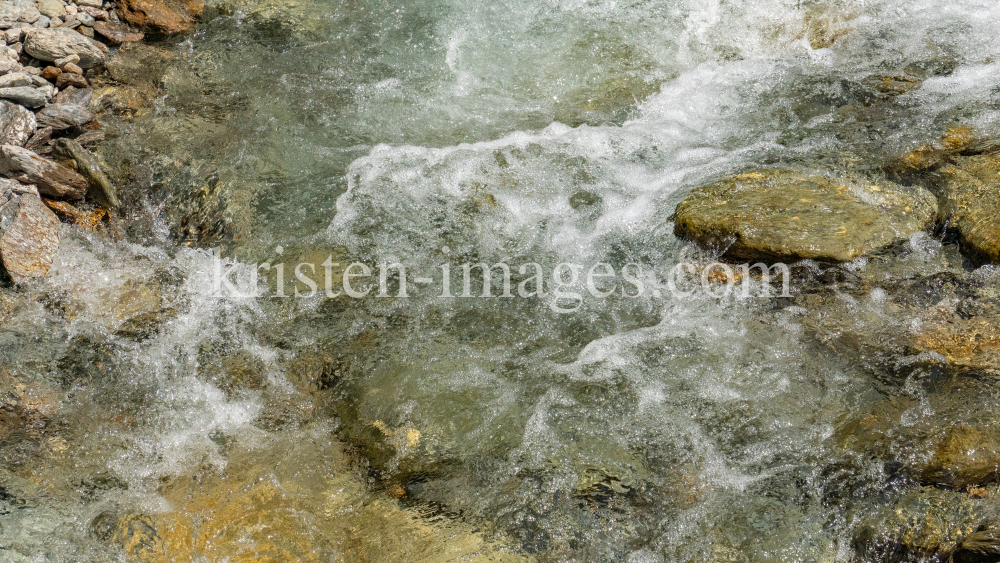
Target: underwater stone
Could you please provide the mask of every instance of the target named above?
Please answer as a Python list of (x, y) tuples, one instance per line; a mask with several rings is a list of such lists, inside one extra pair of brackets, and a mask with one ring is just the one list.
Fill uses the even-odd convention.
[(941, 170), (946, 180), (942, 195), (942, 219), (958, 232), (962, 249), (975, 263), (1000, 263), (1000, 224), (997, 220), (1000, 215), (1000, 190), (997, 186), (1000, 181), (1000, 155), (994, 154), (962, 158), (954, 165), (947, 166)]
[(55, 141), (53, 145), (54, 153), (60, 156), (73, 159), (77, 165), (77, 169), (90, 183), (91, 188), (88, 192), (89, 198), (106, 207), (114, 209), (120, 207), (115, 188), (102, 170), (102, 166), (98, 158), (82, 147), (77, 141), (66, 138), (62, 138)]
[(738, 175), (698, 188), (676, 207), (674, 235), (693, 240), (701, 246), (718, 250), (727, 258), (775, 260), (798, 259), (844, 262), (899, 241), (930, 226), (937, 211), (936, 198), (921, 187), (906, 187), (886, 182), (872, 183), (808, 175), (790, 170), (763, 170)]

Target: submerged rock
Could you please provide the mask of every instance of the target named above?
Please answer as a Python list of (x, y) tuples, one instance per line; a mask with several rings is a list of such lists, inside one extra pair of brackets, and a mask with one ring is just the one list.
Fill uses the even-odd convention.
[(976, 263), (1000, 263), (1000, 188), (1000, 154), (974, 156), (958, 159), (955, 165), (946, 166), (942, 170), (945, 180), (942, 192), (942, 219), (958, 233), (963, 250)]
[(91, 184), (87, 194), (89, 198), (103, 206), (113, 209), (120, 207), (120, 203), (117, 197), (115, 187), (103, 172), (101, 164), (97, 157), (82, 147), (78, 141), (66, 138), (60, 138), (53, 143), (53, 150), (56, 155), (64, 158), (73, 159), (77, 165), (77, 169)]
[(89, 183), (85, 177), (72, 170), (42, 157), (27, 149), (13, 145), (1, 145), (0, 150), (0, 174), (20, 181), (27, 184), (36, 184), (39, 194), (59, 199), (80, 199), (86, 195)]
[(58, 28), (56, 29), (32, 29), (27, 32), (24, 44), (25, 52), (40, 60), (51, 62), (76, 54), (80, 59), (78, 65), (85, 69), (94, 67), (104, 62), (104, 56), (105, 52), (97, 42), (73, 30), (66, 28)]
[(204, 7), (203, 3), (197, 0), (123, 0), (118, 3), (119, 13), (126, 22), (141, 28), (148, 29), (164, 33), (174, 33), (186, 31), (194, 25), (195, 18), (199, 16)]
[(48, 273), (59, 245), (59, 222), (55, 215), (43, 204), (32, 186), (23, 186), (8, 180), (0, 184), (0, 193), (5, 192), (6, 196), (0, 194), (0, 201), (7, 200), (0, 208), (0, 258), (7, 272), (16, 283), (30, 278), (42, 276)]
[(988, 507), (984, 501), (974, 499), (970, 495), (927, 488), (919, 488), (904, 495), (893, 504), (866, 518), (861, 522), (854, 540), (854, 546), (858, 556), (863, 560), (876, 561), (897, 561), (940, 560), (949, 556), (961, 543), (970, 538), (987, 517)]
[(930, 225), (937, 211), (936, 199), (930, 192), (918, 187), (905, 187), (886, 182), (868, 183), (806, 175), (790, 170), (767, 170), (733, 176), (697, 189), (676, 207), (674, 233), (721, 252), (726, 258), (777, 260), (809, 258), (824, 261), (847, 261), (904, 239)]

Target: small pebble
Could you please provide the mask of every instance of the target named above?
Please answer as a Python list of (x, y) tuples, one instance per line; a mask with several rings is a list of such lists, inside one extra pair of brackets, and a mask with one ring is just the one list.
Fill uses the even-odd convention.
[(83, 75), (83, 69), (74, 63), (66, 63), (62, 68), (63, 71), (67, 73)]
[(48, 80), (53, 80), (63, 73), (63, 71), (57, 67), (53, 66), (48, 66), (43, 69), (41, 76)]

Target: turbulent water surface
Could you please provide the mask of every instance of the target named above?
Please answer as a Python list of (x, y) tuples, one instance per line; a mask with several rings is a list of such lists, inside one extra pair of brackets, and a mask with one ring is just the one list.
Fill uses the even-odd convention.
[[(460, 263), (536, 264), (549, 273), (560, 263), (658, 266), (716, 258), (673, 236), (672, 209), (693, 187), (755, 167), (786, 166), (877, 176), (894, 159), (958, 126), (995, 133), (1000, 117), (1000, 6), (994, 2), (864, 1), (540, 1), (218, 0), (191, 35), (138, 48), (129, 55), (160, 89), (152, 105), (125, 118), (102, 152), (118, 175), (127, 210), (125, 243), (67, 230), (53, 273), (30, 288), (1, 295), (0, 370), (22, 403), (35, 405), (1, 441), (0, 554), (15, 561), (236, 560), (447, 560), (472, 553), (547, 561), (880, 561), (901, 556), (894, 539), (909, 510), (944, 530), (977, 525), (995, 508), (958, 490), (930, 489), (905, 468), (931, 455), (914, 440), (961, 418), (994, 429), (997, 398), (985, 385), (941, 393), (941, 382), (888, 340), (910, 328), (922, 307), (901, 307), (899, 289), (917, 277), (946, 272), (996, 284), (993, 268), (972, 269), (952, 242), (923, 232), (887, 252), (834, 268), (807, 262), (794, 267), (793, 299), (625, 294), (569, 301), (546, 298), (448, 298), (412, 282), (450, 262), (460, 290)], [(215, 295), (215, 247), (245, 291), (254, 263), (284, 264), (287, 282), (297, 262), (401, 262), (410, 276), (409, 297), (344, 297), (275, 298), (275, 280), (261, 281), (269, 296)], [(894, 412), (871, 449), (844, 437), (874, 413)], [(583, 278), (566, 290), (586, 292)]]

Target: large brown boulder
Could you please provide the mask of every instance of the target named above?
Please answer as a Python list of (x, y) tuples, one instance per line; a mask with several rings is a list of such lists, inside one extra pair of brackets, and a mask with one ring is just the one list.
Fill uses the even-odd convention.
[(723, 254), (726, 258), (747, 260), (785, 260), (808, 259), (837, 262), (847, 261), (905, 239), (931, 225), (937, 213), (937, 203), (933, 194), (921, 187), (906, 187), (888, 182), (872, 182), (806, 174), (789, 170), (763, 170), (735, 176), (698, 188), (676, 207), (674, 233)]
[(200, 15), (204, 7), (203, 3), (197, 0), (119, 0), (118, 9), (122, 19), (132, 25), (143, 29), (165, 33), (176, 33), (189, 30), (194, 24), (196, 17)]

